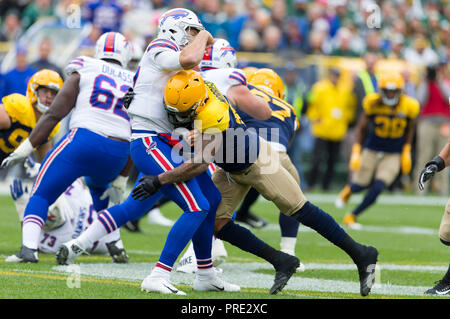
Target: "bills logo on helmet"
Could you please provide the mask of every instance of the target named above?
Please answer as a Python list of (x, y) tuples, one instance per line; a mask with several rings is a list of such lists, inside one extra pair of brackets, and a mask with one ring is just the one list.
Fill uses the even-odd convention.
[[(164, 22), (167, 18), (172, 17), (175, 19), (186, 17), (189, 15), (189, 12), (181, 9), (176, 9), (178, 10), (170, 11), (163, 16), (160, 21), (160, 25), (164, 23)], [(199, 22), (200, 24), (200, 19)]]

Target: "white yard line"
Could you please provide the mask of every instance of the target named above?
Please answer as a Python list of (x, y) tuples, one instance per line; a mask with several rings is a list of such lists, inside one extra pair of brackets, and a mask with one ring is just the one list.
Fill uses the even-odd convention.
[[(349, 264), (306, 263), (306, 271), (316, 269), (325, 269), (355, 272), (355, 281), (332, 280), (313, 278), (302, 278), (300, 274), (291, 278), (285, 289), (296, 291), (309, 291), (329, 293), (352, 293), (359, 294), (359, 284), (356, 280), (357, 276), (355, 265)], [(223, 271), (222, 277), (229, 282), (238, 283), (243, 288), (252, 288), (269, 289), (273, 282), (273, 275), (257, 273), (256, 270), (273, 270), (272, 266), (266, 263), (255, 262), (247, 263), (230, 263), (221, 264)], [(384, 264), (380, 264), (378, 270), (377, 281), (372, 291), (372, 295), (398, 296), (422, 296), (424, 292), (434, 284), (430, 282), (430, 287), (410, 285), (394, 285), (387, 283), (380, 283), (379, 279), (382, 274), (383, 270), (394, 270), (419, 272), (443, 272), (448, 268), (444, 266), (410, 265)], [(112, 264), (108, 263), (102, 264), (96, 263), (94, 264), (79, 264), (79, 268), (80, 274), (106, 278), (114, 278), (122, 280), (131, 281), (143, 280), (150, 272), (154, 268), (154, 263), (131, 263), (126, 265)], [(192, 285), (195, 275), (182, 273), (174, 271), (171, 278), (174, 284)], [(56, 266), (52, 269), (63, 272), (67, 271), (67, 266)]]

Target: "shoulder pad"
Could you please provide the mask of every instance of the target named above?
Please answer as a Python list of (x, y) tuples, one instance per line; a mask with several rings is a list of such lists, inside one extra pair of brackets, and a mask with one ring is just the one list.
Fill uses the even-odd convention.
[(237, 82), (237, 84), (246, 85), (247, 85), (247, 81), (245, 75), (242, 71), (238, 69), (234, 69), (229, 75), (229, 78)]
[(168, 49), (172, 50), (176, 52), (180, 51), (180, 50), (176, 43), (170, 40), (157, 38), (158, 39), (153, 40), (148, 46), (146, 50), (146, 52), (148, 52), (153, 49), (157, 52), (156, 48), (157, 49), (163, 50)]
[(30, 127), (34, 127), (35, 119), (33, 109), (30, 100), (26, 96), (19, 94), (15, 93), (2, 98), (3, 103), (6, 111), (13, 121), (19, 121), (23, 124)]

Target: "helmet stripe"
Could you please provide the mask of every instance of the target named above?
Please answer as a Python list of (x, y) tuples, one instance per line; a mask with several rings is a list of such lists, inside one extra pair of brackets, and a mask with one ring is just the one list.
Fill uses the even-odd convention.
[(115, 34), (114, 32), (109, 32), (105, 41), (104, 51), (107, 52), (114, 52)]

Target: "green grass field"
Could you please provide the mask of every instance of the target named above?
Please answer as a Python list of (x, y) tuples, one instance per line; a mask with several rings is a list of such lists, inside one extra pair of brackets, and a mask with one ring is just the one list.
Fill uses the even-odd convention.
[[(13, 264), (3, 262), (6, 257), (17, 252), (21, 243), (21, 229), (13, 203), (9, 196), (0, 196), (0, 211), (0, 299), (76, 299), (108, 299), (112, 298), (131, 299), (170, 299), (174, 298), (205, 299), (254, 299), (339, 298), (360, 298), (356, 268), (347, 255), (313, 231), (304, 227), (300, 228), (296, 249), (297, 255), (306, 266), (305, 272), (295, 274), (281, 293), (272, 297), (268, 292), (274, 278), (274, 270), (261, 259), (238, 249), (226, 243), (228, 258), (220, 267), (224, 270), (223, 275), (229, 281), (241, 285), (241, 293), (208, 293), (192, 291), (193, 275), (173, 272), (172, 281), (180, 289), (187, 293), (186, 297), (144, 293), (140, 291), (140, 282), (147, 276), (157, 260), (170, 228), (148, 224), (145, 218), (141, 222), (144, 233), (138, 234), (122, 229), (122, 238), (130, 258), (130, 263), (126, 265), (112, 264), (109, 256), (83, 256), (77, 259), (76, 267), (57, 266), (54, 255), (39, 254), (39, 264)], [(352, 237), (357, 241), (375, 246), (379, 251), (379, 265), (376, 277), (376, 284), (368, 298), (431, 298), (423, 295), (424, 291), (433, 286), (435, 281), (441, 279), (449, 264), (449, 248), (440, 243), (437, 233), (444, 208), (443, 199), (423, 201), (422, 197), (408, 196), (392, 201), (397, 197), (384, 193), (377, 204), (363, 214), (359, 220), (364, 226), (362, 230), (348, 230)], [(278, 214), (274, 204), (259, 200), (252, 211), (269, 220), (270, 224), (266, 228), (252, 231), (272, 246), (279, 248), (280, 233), (278, 225)], [(346, 210), (337, 210), (332, 203), (333, 195), (311, 194), (311, 201), (327, 211), (340, 223)], [(162, 208), (163, 215), (175, 220), (181, 211), (171, 202)], [(354, 198), (347, 209), (355, 206), (358, 198)]]

